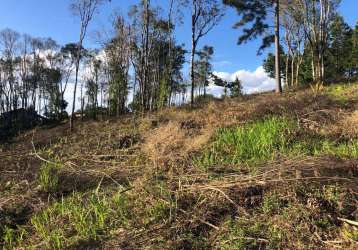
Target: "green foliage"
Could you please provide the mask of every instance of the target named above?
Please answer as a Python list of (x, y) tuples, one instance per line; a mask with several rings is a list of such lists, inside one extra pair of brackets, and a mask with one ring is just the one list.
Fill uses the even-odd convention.
[(238, 40), (238, 44), (242, 44), (259, 36), (264, 35), (261, 46), (258, 52), (260, 52), (264, 49), (269, 47), (274, 41), (273, 35), (269, 33), (270, 24), (267, 17), (268, 13), (272, 12), (274, 7), (272, 4), (268, 4), (267, 1), (263, 0), (248, 1), (244, 0), (224, 0), (223, 3), (236, 9), (238, 14), (242, 18), (233, 26), (236, 28), (240, 28), (245, 26), (241, 35)]
[[(348, 76), (351, 77), (353, 72), (353, 66), (352, 62), (353, 58), (351, 57), (352, 51), (352, 30), (347, 23), (346, 24), (342, 16), (337, 15), (334, 20), (331, 26), (330, 37), (330, 46), (328, 56), (328, 66), (326, 69), (327, 76), (334, 80), (338, 80)], [(341, 59), (344, 58), (344, 60)]]
[(358, 20), (356, 24), (356, 25), (353, 31), (352, 38), (352, 48), (351, 55), (352, 61), (351, 59), (353, 77), (358, 77)]
[(351, 227), (346, 226), (343, 231), (343, 235), (347, 238), (352, 240), (358, 242), (358, 229), (355, 227), (353, 227), (349, 226)]
[(326, 140), (322, 142), (320, 150), (315, 154), (319, 154), (330, 155), (336, 156), (340, 158), (351, 158), (358, 159), (358, 140), (353, 140), (348, 142), (344, 142), (337, 144), (333, 142)]
[(145, 224), (149, 224), (153, 222), (161, 222), (165, 223), (173, 217), (171, 216), (175, 213), (176, 203), (176, 199), (172, 195), (165, 183), (160, 181), (160, 182), (156, 183), (150, 188), (148, 190), (154, 198), (150, 206), (146, 206), (144, 210), (144, 218)]
[(230, 89), (230, 96), (233, 97), (238, 97), (243, 95), (243, 87), (241, 82), (238, 78), (237, 76), (235, 80), (236, 81), (234, 81), (230, 83), (229, 84), (228, 88)]
[(347, 93), (351, 91), (351, 89), (349, 85), (345, 85), (339, 84), (341, 85), (331, 85), (326, 88), (326, 92), (330, 98), (334, 99), (334, 100), (338, 101), (343, 104), (348, 102), (349, 100)]
[[(276, 77), (275, 76), (275, 55), (271, 53), (268, 53), (268, 55), (266, 59), (264, 59), (263, 66), (264, 69), (267, 74), (272, 78)], [(280, 54), (281, 58), (280, 65), (280, 72), (281, 76), (285, 77), (285, 61), (287, 56), (284, 51), (281, 45), (280, 47)]]

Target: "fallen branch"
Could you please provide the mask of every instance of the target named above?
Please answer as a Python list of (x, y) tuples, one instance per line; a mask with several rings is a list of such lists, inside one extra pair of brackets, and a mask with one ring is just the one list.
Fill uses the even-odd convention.
[(336, 218), (339, 220), (346, 223), (351, 225), (354, 226), (358, 227), (358, 222), (342, 218)]

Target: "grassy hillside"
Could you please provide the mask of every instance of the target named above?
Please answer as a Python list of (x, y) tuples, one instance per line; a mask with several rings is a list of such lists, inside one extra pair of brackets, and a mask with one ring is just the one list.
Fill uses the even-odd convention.
[(328, 86), (319, 94), (313, 94), (311, 90), (303, 90), (278, 96), (272, 93), (261, 94), (234, 99), (212, 101), (197, 109), (173, 108), (142, 116), (128, 116), (118, 120), (79, 122), (75, 133), (69, 133), (67, 123), (53, 128), (38, 128), (14, 138), (13, 142), (0, 146), (0, 245), (6, 249), (18, 248), (33, 249), (200, 249), (358, 249), (358, 239), (358, 212), (358, 84)]

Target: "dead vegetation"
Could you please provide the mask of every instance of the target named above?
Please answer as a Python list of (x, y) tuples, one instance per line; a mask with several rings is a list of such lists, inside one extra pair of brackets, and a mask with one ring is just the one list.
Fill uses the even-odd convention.
[[(0, 244), (6, 248), (36, 248), (173, 249), (351, 249), (357, 248), (358, 228), (348, 221), (358, 221), (358, 173), (357, 112), (358, 104), (357, 86), (345, 87), (340, 96), (332, 96), (332, 86), (319, 95), (313, 95), (308, 89), (279, 96), (269, 93), (233, 99), (213, 101), (195, 110), (180, 108), (167, 109), (140, 117), (124, 117), (120, 120), (81, 123), (72, 135), (65, 125), (47, 129), (39, 128), (15, 138), (13, 142), (0, 147)], [(221, 153), (215, 161), (208, 155), (205, 167), (200, 167), (202, 156), (211, 151), (218, 139), (218, 129), (226, 128), (228, 132), (266, 120), (272, 117), (282, 117), (295, 127), (288, 133), (281, 149), (275, 142), (265, 158), (253, 161), (246, 161), (247, 157), (234, 159), (224, 158)], [(239, 146), (235, 140), (231, 149), (228, 144), (223, 144), (224, 150), (231, 150)]]

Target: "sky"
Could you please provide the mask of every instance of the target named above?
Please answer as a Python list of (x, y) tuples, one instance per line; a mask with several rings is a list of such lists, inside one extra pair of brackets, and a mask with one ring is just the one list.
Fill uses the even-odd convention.
[[(264, 58), (272, 49), (267, 49), (263, 55), (257, 57), (257, 50), (260, 46), (261, 40), (255, 40), (239, 46), (237, 44), (237, 39), (241, 31), (231, 28), (238, 19), (234, 9), (227, 7), (225, 16), (218, 26), (213, 29), (208, 35), (201, 40), (199, 47), (206, 45), (213, 46), (215, 50), (213, 61), (214, 71), (228, 79), (234, 79), (237, 75), (242, 81), (246, 92), (253, 92), (261, 90), (274, 89), (274, 81), (267, 76), (262, 68), (262, 63)], [(56, 40), (61, 45), (78, 40), (79, 22), (76, 17), (72, 16), (69, 7), (71, 0), (0, 0), (0, 30), (6, 28), (10, 28), (19, 32), (29, 34), (35, 37), (50, 37)], [(85, 45), (89, 47), (94, 47), (98, 46), (98, 42), (94, 35), (95, 31), (111, 30), (111, 21), (114, 11), (120, 12), (126, 14), (129, 6), (135, 4), (140, 0), (112, 0), (111, 3), (106, 3), (96, 16), (91, 24)], [(354, 26), (358, 19), (358, 0), (342, 0), (341, 6), (339, 11), (349, 25)], [(181, 10), (185, 13), (183, 17), (184, 22), (181, 26), (177, 27), (176, 36), (178, 43), (184, 43), (189, 51), (190, 47), (190, 17), (189, 10)], [(167, 0), (152, 0), (153, 5), (167, 6), (169, 1)], [(219, 93), (216, 88), (212, 87), (212, 89), (216, 94)]]

